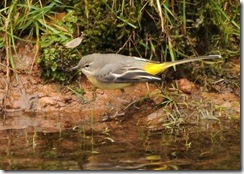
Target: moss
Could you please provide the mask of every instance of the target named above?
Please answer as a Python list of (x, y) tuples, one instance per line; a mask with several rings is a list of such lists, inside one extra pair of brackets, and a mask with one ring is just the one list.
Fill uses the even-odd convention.
[(79, 52), (75, 49), (71, 49), (65, 48), (64, 43), (65, 43), (71, 39), (71, 36), (67, 36), (67, 33), (74, 33), (74, 25), (75, 25), (77, 21), (77, 17), (74, 15), (74, 11), (70, 10), (70, 11), (60, 18), (61, 19), (55, 20), (58, 18), (54, 18), (56, 27), (58, 28), (62, 28), (62, 30), (58, 32), (44, 33), (41, 37), (40, 43), (41, 45), (42, 52), (40, 57), (38, 60), (39, 65), (43, 68), (41, 73), (44, 78), (49, 81), (56, 81), (61, 82), (67, 84), (70, 80), (75, 74), (69, 71), (69, 70), (80, 58)]
[(49, 81), (56, 81), (61, 82), (67, 85), (75, 74), (73, 73), (69, 70), (70, 68), (79, 57), (76, 51), (72, 49), (68, 49), (64, 48), (64, 46), (58, 44), (54, 44), (51, 48), (47, 48), (43, 49), (43, 52), (41, 58), (37, 60), (39, 64), (42, 68), (42, 72), (41, 73), (44, 78)]

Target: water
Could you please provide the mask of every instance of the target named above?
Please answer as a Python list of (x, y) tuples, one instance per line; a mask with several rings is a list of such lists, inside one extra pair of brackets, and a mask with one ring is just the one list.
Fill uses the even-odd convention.
[(13, 113), (8, 115), (0, 120), (1, 124), (0, 129), (1, 133), (0, 142), (0, 168), (3, 170), (240, 170), (240, 132), (239, 121), (228, 120), (223, 123), (215, 120), (207, 121), (200, 125), (184, 125), (168, 128), (164, 128), (152, 131), (146, 125), (140, 124), (132, 118), (121, 121), (102, 122), (93, 120), (89, 117), (67, 113), (51, 113), (47, 114), (19, 113)]

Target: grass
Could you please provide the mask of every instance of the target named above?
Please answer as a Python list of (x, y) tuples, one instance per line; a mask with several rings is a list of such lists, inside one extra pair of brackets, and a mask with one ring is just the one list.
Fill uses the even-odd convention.
[[(240, 17), (239, 10), (237, 2), (233, 0), (229, 2), (221, 1), (217, 2), (212, 0), (204, 3), (190, 2), (186, 0), (179, 2), (168, 0), (162, 2), (158, 0), (154, 1), (150, 0), (146, 1), (133, 0), (128, 2), (124, 1), (103, 1), (99, 2), (87, 1), (75, 4), (69, 3), (65, 4), (58, 0), (47, 2), (26, 0), (22, 2), (17, 0), (10, 4), (6, 0), (1, 4), (3, 8), (0, 11), (0, 22), (3, 27), (0, 27), (0, 32), (4, 35), (0, 40), (0, 46), (5, 48), (6, 52), (6, 66), (11, 68), (16, 73), (13, 57), (12, 59), (12, 50), (16, 51), (16, 40), (24, 41), (27, 43), (34, 43), (37, 49), (30, 71), (32, 70), (41, 47), (42, 51), (45, 44), (52, 45), (45, 42), (45, 39), (40, 39), (45, 35), (59, 36), (57, 39), (51, 38), (61, 43), (66, 42), (73, 36), (75, 30), (74, 25), (69, 27), (64, 24), (54, 23), (53, 21), (55, 14), (66, 13), (70, 9), (75, 10), (75, 14), (70, 19), (76, 17), (78, 18), (77, 24), (82, 28), (87, 36), (80, 50), (82, 55), (87, 53), (105, 51), (109, 48), (115, 52), (119, 50), (123, 54), (137, 55), (151, 59), (164, 60), (169, 56), (171, 60), (175, 60), (181, 57), (187, 57), (187, 55), (197, 55), (199, 51), (196, 45), (199, 40), (199, 31), (204, 30), (210, 34), (208, 38), (203, 38), (205, 42), (205, 53), (220, 53), (225, 50), (224, 55), (238, 55), (240, 50), (238, 46), (233, 49), (226, 49), (226, 46), (231, 47), (230, 39), (240, 36), (240, 26), (238, 21)], [(206, 28), (214, 27), (218, 30), (215, 34)], [(190, 8), (196, 8), (198, 11), (194, 13), (186, 10)], [(104, 10), (109, 16), (103, 16)], [(220, 44), (222, 44), (223, 50), (219, 49)], [(118, 45), (114, 45), (112, 41), (116, 41)], [(202, 21), (197, 24), (193, 21)], [(225, 43), (225, 46), (221, 43)]]
[[(223, 104), (230, 101), (224, 101), (227, 100), (223, 98), (216, 102), (209, 92), (205, 94), (205, 97), (203, 97), (203, 92), (198, 93), (189, 95), (180, 92), (179, 89), (172, 91), (173, 90), (168, 91), (168, 87), (162, 92), (164, 101), (159, 104), (159, 107), (162, 109), (163, 113), (159, 119), (162, 123), (161, 129), (164, 128), (169, 129), (174, 128), (178, 128), (182, 127), (182, 124), (191, 125), (191, 124), (204, 126), (214, 122), (221, 124), (225, 124), (226, 121), (236, 119), (236, 114), (238, 114), (236, 105), (232, 103), (232, 108), (225, 107)], [(230, 99), (231, 102), (234, 99)], [(228, 91), (227, 93), (226, 95), (228, 95)]]
[(26, 42), (26, 44), (35, 44), (36, 48), (35, 55), (33, 59), (32, 65), (29, 71), (31, 72), (36, 61), (39, 50), (41, 44), (40, 42), (41, 34), (44, 33), (60, 34), (63, 38), (67, 32), (64, 28), (60, 27), (55, 24), (48, 22), (52, 15), (56, 14), (55, 8), (57, 7), (61, 8), (64, 7), (61, 2), (57, 0), (53, 1), (47, 5), (43, 6), (42, 1), (34, 2), (30, 0), (20, 1), (16, 0), (10, 4), (5, 0), (4, 3), (0, 4), (4, 7), (0, 11), (0, 22), (2, 26), (0, 28), (0, 32), (3, 36), (4, 39), (0, 39), (0, 46), (5, 48), (6, 56), (6, 66), (12, 68), (7, 70), (7, 77), (9, 77), (9, 71), (12, 70), (16, 75), (15, 63), (13, 59), (13, 50), (16, 54), (16, 42), (21, 41)]

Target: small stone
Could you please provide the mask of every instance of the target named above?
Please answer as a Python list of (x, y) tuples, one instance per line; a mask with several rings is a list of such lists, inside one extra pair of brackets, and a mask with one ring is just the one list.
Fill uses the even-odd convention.
[(178, 86), (181, 91), (187, 94), (190, 94), (197, 91), (197, 89), (194, 83), (190, 82), (188, 79), (184, 78), (177, 81), (178, 82)]
[(163, 94), (162, 94), (161, 90), (157, 89), (156, 89), (149, 94), (149, 98), (156, 104), (159, 104), (163, 102), (164, 100)]

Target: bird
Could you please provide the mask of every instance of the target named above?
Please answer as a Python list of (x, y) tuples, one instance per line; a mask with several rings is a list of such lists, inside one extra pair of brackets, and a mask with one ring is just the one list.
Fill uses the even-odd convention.
[(168, 68), (173, 66), (190, 62), (198, 61), (206, 59), (210, 59), (221, 58), (221, 55), (212, 55), (195, 57), (193, 58), (161, 63), (159, 62), (153, 61), (143, 58), (112, 53), (92, 53), (94, 54), (89, 54), (82, 57), (78, 64), (74, 67), (69, 70), (75, 70), (80, 69), (82, 72), (95, 87), (103, 89), (123, 89), (135, 83), (142, 82), (160, 82), (163, 80), (157, 75), (163, 72)]

